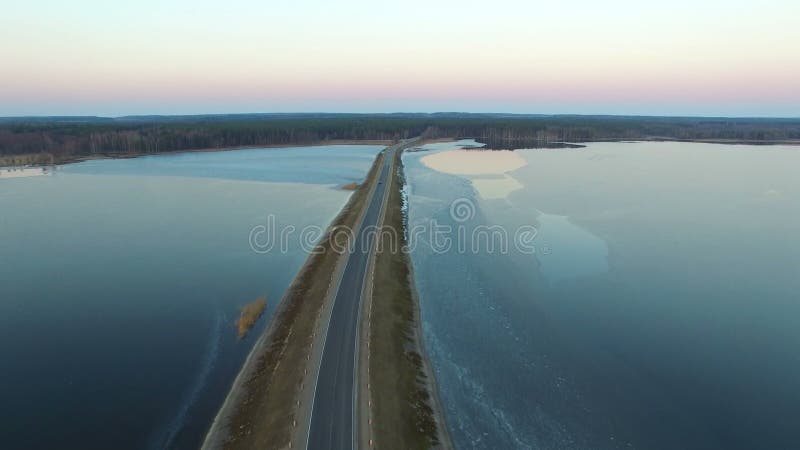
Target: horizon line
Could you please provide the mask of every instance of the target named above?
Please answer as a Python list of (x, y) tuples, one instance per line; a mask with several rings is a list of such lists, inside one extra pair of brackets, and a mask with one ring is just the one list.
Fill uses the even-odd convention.
[(410, 115), (424, 116), (443, 115), (501, 116), (534, 117), (586, 117), (609, 118), (660, 118), (683, 119), (757, 119), (788, 120), (800, 120), (800, 116), (740, 115), (696, 115), (668, 114), (664, 115), (652, 114), (617, 114), (555, 113), (482, 112), (456, 111), (411, 112), (407, 111), (379, 112), (340, 112), (320, 111), (286, 112), (274, 111), (276, 112), (238, 112), (216, 113), (162, 114), (88, 115), (39, 114), (31, 115), (0, 115), (0, 121), (32, 119), (102, 119), (113, 120), (143, 118), (192, 118), (238, 116), (290, 116), (313, 115), (342, 116), (377, 116)]

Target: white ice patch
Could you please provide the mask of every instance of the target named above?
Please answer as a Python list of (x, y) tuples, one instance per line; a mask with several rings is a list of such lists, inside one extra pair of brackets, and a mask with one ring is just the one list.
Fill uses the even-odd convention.
[(4, 167), (0, 167), (0, 179), (15, 178), (23, 178), (47, 175), (49, 175), (50, 171), (43, 167), (26, 167), (18, 168)]
[(512, 192), (523, 188), (523, 185), (508, 173), (527, 165), (528, 161), (517, 152), (505, 150), (450, 150), (428, 155), (419, 160), (426, 166), (441, 173), (463, 176), (469, 180), (480, 197), (487, 200), (507, 198)]

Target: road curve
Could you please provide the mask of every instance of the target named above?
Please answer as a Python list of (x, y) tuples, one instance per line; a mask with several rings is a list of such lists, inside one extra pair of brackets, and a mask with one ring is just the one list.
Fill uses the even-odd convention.
[(368, 201), (366, 213), (355, 238), (354, 251), (350, 254), (335, 294), (333, 306), (324, 342), (322, 358), (315, 385), (307, 443), (307, 450), (353, 450), (356, 446), (356, 387), (358, 326), (362, 292), (367, 276), (369, 258), (375, 238), (374, 227), (378, 226), (385, 198), (388, 194), (389, 177), (394, 167), (395, 152), (416, 140), (401, 142), (384, 150), (384, 160), (377, 180), (378, 184), (372, 196)]

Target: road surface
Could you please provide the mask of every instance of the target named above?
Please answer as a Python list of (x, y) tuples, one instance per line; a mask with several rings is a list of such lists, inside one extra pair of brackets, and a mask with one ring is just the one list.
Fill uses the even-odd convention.
[(356, 446), (356, 398), (357, 346), (359, 315), (362, 291), (367, 276), (369, 258), (375, 237), (374, 229), (380, 219), (385, 197), (388, 193), (389, 178), (394, 166), (395, 152), (414, 141), (404, 141), (386, 149), (376, 188), (368, 203), (364, 219), (356, 235), (354, 250), (349, 257), (336, 292), (327, 333), (324, 342), (322, 358), (316, 381), (307, 444), (307, 448), (313, 450), (353, 450)]

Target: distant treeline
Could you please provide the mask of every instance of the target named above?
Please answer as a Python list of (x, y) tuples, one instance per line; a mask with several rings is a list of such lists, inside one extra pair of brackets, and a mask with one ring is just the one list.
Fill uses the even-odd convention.
[(139, 154), (184, 150), (291, 144), (311, 144), (337, 140), (395, 140), (424, 134), (429, 137), (471, 137), (494, 142), (518, 140), (545, 144), (555, 142), (577, 142), (619, 139), (662, 139), (770, 142), (800, 140), (800, 119), (692, 118), (671, 117), (536, 115), (438, 113), (434, 114), (264, 114), (185, 116), (139, 116), (116, 118), (84, 117), (0, 118), (0, 154), (5, 161), (14, 160), (13, 155), (26, 155), (25, 159), (53, 160), (58, 161), (94, 154)]

